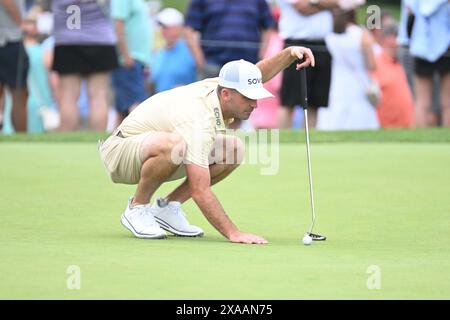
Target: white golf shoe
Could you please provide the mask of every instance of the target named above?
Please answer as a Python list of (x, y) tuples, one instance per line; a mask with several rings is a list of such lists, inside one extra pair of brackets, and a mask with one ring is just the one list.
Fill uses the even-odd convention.
[(181, 202), (172, 201), (168, 202), (167, 200), (159, 198), (155, 202), (152, 207), (152, 213), (159, 224), (161, 228), (174, 234), (180, 236), (193, 237), (202, 236), (204, 232), (201, 228), (190, 224), (187, 220), (185, 216), (186, 216), (181, 207)]
[(127, 207), (125, 211), (121, 217), (121, 223), (137, 237), (139, 238), (154, 239), (161, 239), (167, 237), (166, 233), (159, 225), (154, 218), (150, 204), (144, 205), (138, 205), (131, 208), (131, 205), (133, 198), (130, 198)]

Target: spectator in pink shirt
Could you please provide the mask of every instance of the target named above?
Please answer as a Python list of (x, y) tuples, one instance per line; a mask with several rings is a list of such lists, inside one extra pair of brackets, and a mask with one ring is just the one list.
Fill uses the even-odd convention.
[[(281, 101), (279, 93), (282, 81), (282, 74), (281, 72), (263, 86), (275, 96), (260, 100), (257, 103), (258, 107), (252, 112), (250, 119), (251, 125), (255, 128), (278, 128), (278, 115)], [(272, 32), (268, 40), (267, 48), (263, 56), (265, 58), (272, 56), (283, 49), (284, 42), (278, 32)], [(276, 6), (272, 10), (272, 15), (275, 21), (278, 23), (280, 15), (280, 10)]]

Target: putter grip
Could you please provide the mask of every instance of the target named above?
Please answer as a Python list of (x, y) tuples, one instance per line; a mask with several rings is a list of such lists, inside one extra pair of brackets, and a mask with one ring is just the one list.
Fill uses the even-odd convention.
[(308, 105), (307, 85), (307, 81), (306, 68), (302, 68), (299, 72), (300, 72), (300, 83), (301, 87), (300, 88), (300, 92), (301, 102), (303, 109), (307, 109)]

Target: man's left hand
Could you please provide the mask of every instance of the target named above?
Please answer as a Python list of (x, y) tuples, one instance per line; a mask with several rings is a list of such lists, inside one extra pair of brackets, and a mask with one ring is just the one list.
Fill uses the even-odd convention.
[(297, 63), (296, 67), (296, 71), (306, 67), (310, 66), (310, 65), (314, 67), (315, 65), (315, 60), (314, 56), (312, 52), (309, 48), (298, 46), (296, 47), (291, 47), (291, 56), (295, 58), (297, 60), (302, 61), (301, 63)]

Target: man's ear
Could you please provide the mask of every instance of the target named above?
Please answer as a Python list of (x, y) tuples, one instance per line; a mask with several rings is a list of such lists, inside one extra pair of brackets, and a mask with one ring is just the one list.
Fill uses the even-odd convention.
[(220, 93), (223, 100), (227, 102), (230, 101), (232, 95), (232, 91), (234, 90), (227, 88), (223, 88)]

